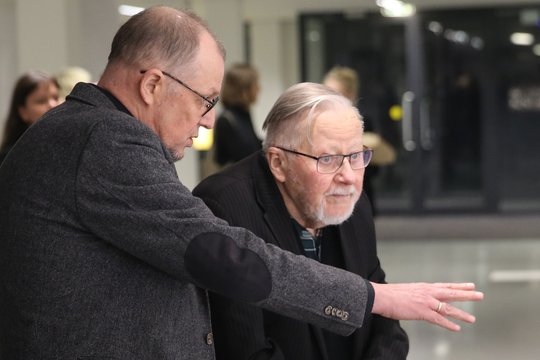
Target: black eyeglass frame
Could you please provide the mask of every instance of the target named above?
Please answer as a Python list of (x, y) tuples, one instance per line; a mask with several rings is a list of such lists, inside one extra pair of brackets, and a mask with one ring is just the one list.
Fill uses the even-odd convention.
[[(208, 97), (203, 95), (197, 91), (193, 89), (185, 83), (179, 79), (172, 75), (167, 72), (160, 70), (164, 75), (170, 78), (180, 84), (184, 87), (204, 100), (207, 104), (205, 105), (206, 111), (201, 115), (202, 117), (206, 115), (210, 110), (212, 110), (219, 101), (220, 97), (218, 96), (217, 96), (213, 99), (209, 99)], [(141, 70), (140, 73), (143, 74), (148, 70)]]
[[(363, 150), (361, 151), (348, 154), (335, 154), (323, 155), (318, 157), (289, 149), (278, 146), (273, 146), (281, 150), (298, 155), (304, 156), (313, 159), (317, 161), (317, 172), (324, 174), (331, 174), (337, 172), (341, 167), (345, 158), (349, 158), (349, 163), (352, 169), (351, 156), (364, 153), (370, 153), (368, 161), (364, 161), (364, 166), (360, 168), (356, 169), (353, 168), (353, 170), (358, 170), (367, 167), (372, 158), (373, 153), (373, 149), (363, 146)], [(341, 156), (341, 161), (338, 167), (334, 171), (330, 172), (323, 172), (319, 170), (319, 159), (330, 156)]]

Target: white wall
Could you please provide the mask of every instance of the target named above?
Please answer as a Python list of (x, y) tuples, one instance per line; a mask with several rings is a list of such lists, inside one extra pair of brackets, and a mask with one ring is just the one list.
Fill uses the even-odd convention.
[(16, 48), (18, 59), (17, 72), (21, 73), (31, 69), (38, 69), (50, 72), (55, 72), (67, 65), (67, 54), (68, 50), (67, 35), (69, 31), (66, 20), (66, 8), (64, 0), (49, 0), (45, 1), (35, 0), (16, 0), (15, 4)]
[(104, 67), (112, 38), (120, 23), (115, 0), (0, 0), (0, 134), (2, 134), (9, 101), (15, 81), (23, 73), (31, 69), (38, 69), (54, 74), (67, 66), (78, 65), (87, 68), (93, 75), (96, 80)]
[(2, 135), (5, 118), (7, 114), (9, 103), (11, 96), (11, 89), (18, 75), (16, 45), (16, 23), (14, 15), (15, 11), (15, 0), (0, 0), (0, 136)]
[(93, 1), (81, 0), (76, 1), (64, 0), (72, 6), (71, 13), (68, 14), (67, 21), (69, 22), (70, 36), (68, 44), (68, 65), (71, 66), (77, 65), (86, 68), (93, 76), (95, 82), (98, 79), (105, 67), (112, 39), (118, 28), (124, 20), (118, 13), (116, 1), (106, 0), (91, 0)]

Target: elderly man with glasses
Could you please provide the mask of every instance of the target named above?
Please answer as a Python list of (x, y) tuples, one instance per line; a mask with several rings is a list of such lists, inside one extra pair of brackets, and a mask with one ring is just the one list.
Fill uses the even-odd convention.
[[(63, 104), (49, 112), (20, 138), (0, 167), (0, 359), (116, 359), (121, 360), (188, 359), (206, 360), (215, 358), (207, 294), (208, 290), (298, 319), (307, 320), (337, 333), (347, 334), (362, 326), (372, 312), (395, 318), (425, 319), (455, 331), (458, 327), (449, 318), (474, 322), (474, 317), (451, 306), (448, 301), (481, 299), (473, 284), (414, 284), (399, 286), (373, 284), (359, 276), (272, 247), (246, 229), (230, 226), (214, 214), (178, 180), (173, 162), (182, 158), (201, 128), (214, 126), (216, 104), (224, 73), (224, 50), (200, 18), (191, 12), (160, 6), (146, 9), (123, 24), (113, 39), (109, 61), (97, 85), (79, 83)], [(333, 194), (336, 206), (357, 194), (352, 185)], [(343, 162), (350, 177), (359, 147), (354, 147)], [(308, 153), (306, 148), (290, 148)]]
[[(377, 258), (373, 220), (368, 199), (362, 191), (363, 176), (373, 151), (363, 146), (363, 123), (358, 111), (347, 99), (323, 85), (312, 83), (302, 83), (291, 87), (279, 98), (269, 114), (263, 126), (267, 131), (263, 152), (254, 155), (219, 174), (206, 179), (194, 190), (194, 194), (201, 197), (215, 213), (233, 225), (245, 227), (272, 244), (323, 263), (348, 270), (376, 283), (384, 283), (386, 277)], [(399, 322), (376, 315), (369, 316), (362, 327), (348, 337), (336, 335), (302, 321), (295, 320), (217, 295), (211, 294), (212, 319), (218, 359), (319, 359), (332, 360), (373, 359), (405, 359), (408, 351), (408, 339)], [(306, 307), (314, 306), (307, 302)]]

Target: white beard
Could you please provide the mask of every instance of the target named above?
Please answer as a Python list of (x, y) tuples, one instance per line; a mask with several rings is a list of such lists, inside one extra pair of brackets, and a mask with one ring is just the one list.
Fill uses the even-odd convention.
[(351, 202), (350, 207), (346, 211), (341, 214), (331, 216), (326, 214), (326, 207), (324, 201), (324, 197), (321, 202), (315, 210), (312, 215), (316, 221), (325, 225), (323, 226), (332, 225), (338, 225), (342, 223), (348, 219), (352, 215), (355, 205), (358, 200), (359, 196), (353, 186), (348, 187), (335, 189), (331, 194), (325, 194), (326, 196), (331, 195), (349, 195), (355, 200)]

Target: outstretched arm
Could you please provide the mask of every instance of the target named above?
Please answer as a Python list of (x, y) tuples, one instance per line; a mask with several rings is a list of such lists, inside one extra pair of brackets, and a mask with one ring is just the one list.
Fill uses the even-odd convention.
[(372, 283), (375, 293), (375, 297), (372, 312), (388, 318), (399, 320), (423, 320), (437, 325), (452, 331), (457, 331), (461, 329), (459, 325), (448, 319), (451, 318), (469, 323), (475, 323), (475, 316), (448, 304), (452, 302), (477, 301), (483, 300), (483, 293), (476, 291), (474, 283), (419, 283), (397, 284), (382, 284)]

